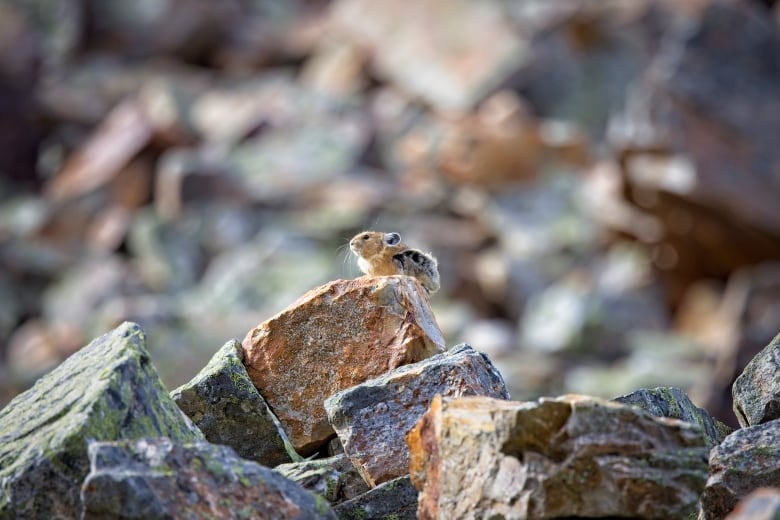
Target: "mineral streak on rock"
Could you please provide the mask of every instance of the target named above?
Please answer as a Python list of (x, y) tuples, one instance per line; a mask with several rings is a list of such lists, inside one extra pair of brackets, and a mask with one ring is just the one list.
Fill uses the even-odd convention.
[(178, 408), (168, 395), (151, 363), (145, 343), (145, 335), (137, 324), (127, 322), (94, 340), (37, 382), (34, 387), (15, 398), (0, 414), (0, 518), (76, 518), (79, 513), (79, 489), (90, 468), (87, 453), (87, 439), (109, 440), (164, 436), (183, 442), (203, 440), (202, 434)]
[(445, 344), (423, 288), (413, 278), (402, 276), (386, 276), (334, 281), (312, 290), (287, 309), (254, 328), (243, 339), (244, 362), (251, 379), (282, 424), (296, 450), (305, 455), (313, 452), (327, 442), (334, 432), (327, 419), (323, 403), (328, 396), (405, 364), (416, 362), (443, 351)]
[(697, 427), (685, 422), (652, 416), (636, 408), (585, 396), (570, 395), (553, 399), (543, 398), (536, 402), (508, 402), (485, 397), (435, 398), (430, 408), (407, 437), (411, 452), (410, 475), (420, 494), (418, 517), (422, 519), (445, 518), (546, 518), (576, 516), (606, 516), (652, 518), (685, 518), (695, 512), (699, 494), (705, 483), (707, 448)]

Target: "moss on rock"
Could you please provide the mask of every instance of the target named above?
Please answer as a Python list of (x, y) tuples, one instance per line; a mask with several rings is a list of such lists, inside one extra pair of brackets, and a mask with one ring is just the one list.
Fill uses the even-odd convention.
[(77, 517), (80, 509), (79, 488), (89, 469), (87, 454), (87, 440), (135, 439), (147, 436), (164, 436), (181, 441), (203, 440), (202, 434), (181, 412), (169, 397), (150, 360), (144, 333), (137, 324), (127, 322), (91, 342), (37, 382), (34, 387), (16, 397), (0, 413), (0, 518), (38, 518)]
[(267, 404), (252, 383), (243, 364), (243, 349), (236, 339), (226, 343), (212, 358), (204, 369), (187, 383), (171, 392), (172, 399), (195, 423), (210, 442), (231, 446), (242, 457), (270, 466), (288, 462), (297, 456), (291, 446), (286, 446), (283, 430), (278, 426)]

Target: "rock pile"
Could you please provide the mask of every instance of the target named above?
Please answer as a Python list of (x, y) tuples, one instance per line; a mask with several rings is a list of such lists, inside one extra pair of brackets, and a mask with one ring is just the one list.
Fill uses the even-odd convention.
[(127, 518), (410, 519), (608, 517), (684, 519), (698, 514), (705, 520), (777, 514), (780, 479), (780, 415), (774, 404), (780, 391), (780, 335), (755, 359), (734, 386), (736, 408), (745, 427), (732, 433), (676, 388), (643, 389), (610, 401), (578, 394), (523, 402), (509, 400), (504, 380), (486, 355), (463, 343), (446, 351), (423, 290), (412, 278), (393, 276), (334, 281), (308, 293), (294, 305), (248, 332), (243, 345), (229, 340), (192, 381), (167, 395), (152, 365), (141, 329), (127, 322), (90, 343), (0, 411), (0, 518)]

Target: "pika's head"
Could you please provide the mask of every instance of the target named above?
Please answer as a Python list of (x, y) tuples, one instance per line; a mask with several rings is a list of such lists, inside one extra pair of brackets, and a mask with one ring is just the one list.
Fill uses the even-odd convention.
[(351, 251), (356, 255), (362, 257), (370, 257), (381, 253), (387, 249), (401, 244), (401, 236), (397, 233), (393, 232), (389, 233), (384, 233), (376, 231), (363, 231), (352, 238), (349, 243)]

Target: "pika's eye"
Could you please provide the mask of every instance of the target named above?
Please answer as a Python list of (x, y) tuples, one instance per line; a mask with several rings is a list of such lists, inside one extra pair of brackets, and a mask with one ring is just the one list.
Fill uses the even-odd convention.
[(365, 234), (361, 237), (362, 239), (363, 240), (368, 240), (370, 238), (369, 234)]
[(389, 233), (385, 234), (385, 240), (388, 245), (395, 245), (399, 243), (400, 243), (401, 239), (400, 235), (397, 233)]

